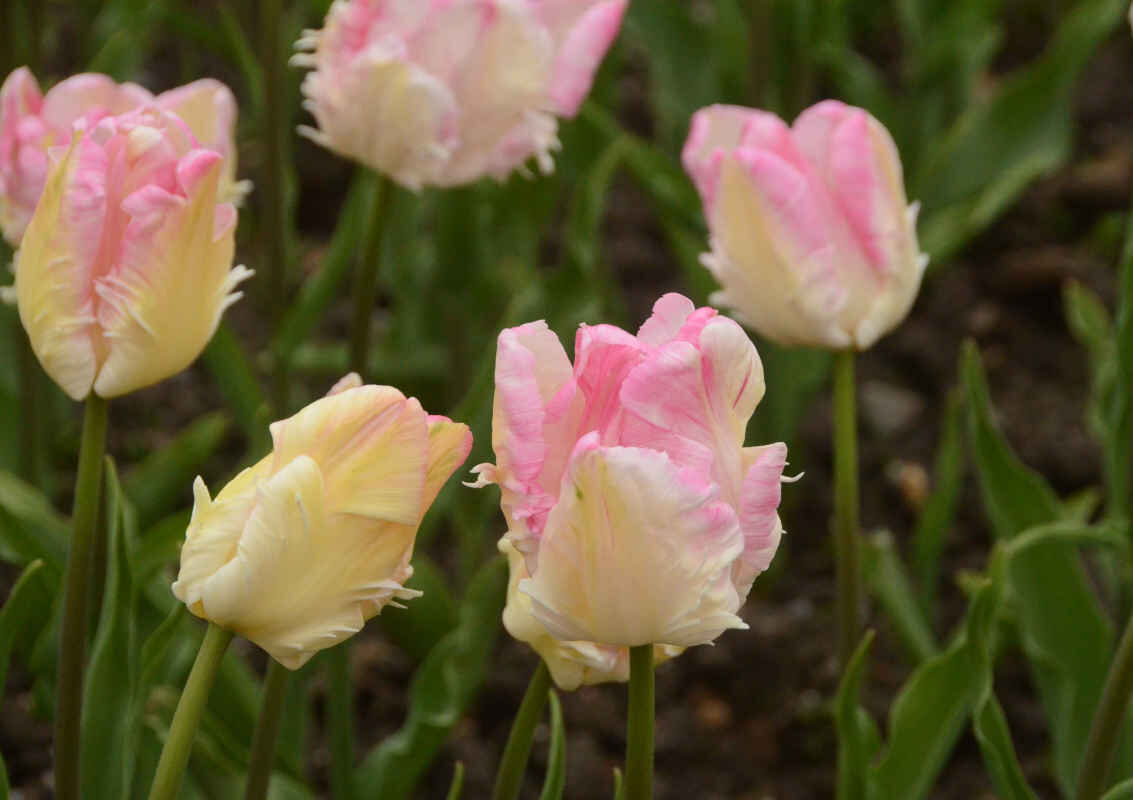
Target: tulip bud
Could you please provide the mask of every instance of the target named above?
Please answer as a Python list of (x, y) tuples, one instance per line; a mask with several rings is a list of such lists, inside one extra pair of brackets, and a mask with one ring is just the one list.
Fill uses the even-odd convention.
[(44, 188), (49, 167), (49, 148), (69, 145), (74, 123), (85, 117), (89, 125), (104, 116), (119, 115), (152, 103), (181, 117), (204, 147), (218, 152), (225, 160), (221, 192), (225, 199), (236, 199), (244, 188), (234, 182), (236, 165), (234, 139), (237, 107), (232, 93), (220, 82), (208, 78), (170, 91), (155, 98), (146, 89), (131, 83), (118, 84), (105, 75), (89, 73), (76, 75), (61, 81), (44, 95), (32, 73), (24, 66), (10, 74), (0, 89), (0, 231), (13, 247), (18, 247)]
[(17, 252), (15, 290), (21, 318), (34, 351), (47, 373), (73, 398), (80, 401), (92, 391), (103, 397), (117, 396), (153, 384), (184, 369), (197, 357), (215, 331), (224, 310), (241, 296), (233, 288), (252, 273), (243, 267), (232, 268), (237, 211), (217, 198), (223, 159), (216, 152), (199, 148), (189, 129), (174, 115), (151, 108), (114, 117), (94, 115), (78, 121), (69, 147), (53, 149), (45, 189)]
[(300, 129), (319, 144), (384, 173), (408, 188), (463, 185), (486, 175), (502, 179), (533, 156), (544, 173), (553, 167), (551, 152), (558, 147), (556, 116), (574, 116), (588, 91), (599, 64), (619, 30), (628, 0), (335, 0), (321, 31), (308, 32), (299, 41), (293, 63), (313, 68), (303, 83), (305, 103), (319, 127)]
[(192, 612), (254, 642), (287, 668), (298, 669), (315, 653), (351, 636), (386, 605), (420, 594), (405, 587), (418, 526), (442, 486), (469, 453), (473, 439), (466, 426), (426, 413), (417, 401), (388, 386), (358, 386), (350, 380), (288, 419), (272, 424), (273, 453), (242, 472), (213, 499), (199, 476), (194, 485), (195, 504), (181, 555), (180, 573), (171, 590)]
[(538, 649), (559, 677), (567, 675), (555, 662), (572, 661), (574, 672), (564, 684), (624, 678), (624, 648), (650, 643), (681, 648), (710, 642), (726, 629), (748, 627), (736, 616), (756, 576), (768, 567), (782, 532), (777, 513), (786, 446), (743, 447), (746, 425), (764, 391), (762, 367), (754, 346), (736, 323), (673, 293), (656, 302), (653, 315), (634, 336), (610, 325), (583, 326), (578, 333), (573, 366), (555, 335), (540, 321), (501, 332), (497, 352), (493, 442), (497, 463), (476, 466), (477, 486), (498, 483), (508, 531), (501, 547), (511, 557), (514, 586), (504, 618), (509, 630)]
[(836, 349), (866, 349), (906, 317), (919, 288), (928, 257), (919, 253), (915, 229), (916, 207), (907, 204), (899, 155), (886, 129), (866, 111), (827, 100), (803, 112), (790, 128), (773, 114), (738, 107), (712, 106), (696, 113), (682, 159), (703, 200), (711, 234), (711, 253), (703, 259), (723, 288), (712, 300), (728, 307), (759, 333), (787, 345), (804, 345)]

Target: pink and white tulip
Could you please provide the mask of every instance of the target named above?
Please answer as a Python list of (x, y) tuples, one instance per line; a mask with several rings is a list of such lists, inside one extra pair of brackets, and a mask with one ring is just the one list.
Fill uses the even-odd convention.
[(317, 143), (386, 174), (406, 187), (465, 185), (486, 175), (502, 179), (533, 157), (544, 173), (553, 169), (552, 153), (557, 147), (557, 117), (574, 117), (589, 90), (601, 60), (616, 36), (629, 0), (335, 0), (322, 30), (309, 32), (300, 39), (294, 63), (313, 68), (302, 84), (305, 104), (319, 127), (302, 129)]
[(353, 375), (336, 385), (331, 394), (272, 426), (273, 451), (256, 465), (243, 471), (212, 499), (200, 477), (194, 484), (195, 505), (182, 550), (179, 575), (171, 590), (192, 612), (252, 641), (287, 668), (298, 669), (315, 653), (351, 636), (386, 606), (421, 594), (403, 585), (412, 576), (411, 558), (419, 524), (445, 482), (467, 457), (473, 441), (467, 426), (425, 412), (418, 401), (391, 387), (366, 385)]
[(919, 252), (915, 226), (917, 206), (907, 204), (899, 154), (887, 130), (866, 111), (835, 101), (824, 101), (803, 112), (790, 128), (774, 114), (740, 107), (712, 106), (695, 113), (682, 158), (702, 198), (711, 234), (711, 252), (703, 259), (723, 288), (712, 300), (730, 308), (757, 332), (781, 343), (837, 349), (866, 349), (904, 319), (916, 297), (928, 258)]
[(222, 194), (235, 196), (243, 189), (235, 183), (236, 158), (234, 138), (237, 110), (235, 98), (225, 85), (213, 79), (202, 79), (155, 97), (143, 87), (130, 83), (119, 84), (105, 75), (90, 73), (76, 75), (61, 81), (44, 95), (30, 70), (22, 66), (10, 74), (0, 89), (0, 231), (13, 247), (18, 246), (43, 191), (49, 166), (49, 148), (69, 145), (74, 124), (85, 117), (87, 126), (103, 117), (121, 114), (150, 105), (175, 113), (183, 119), (203, 146), (220, 153), (224, 160)]
[(215, 331), (224, 310), (241, 296), (233, 289), (252, 272), (232, 265), (237, 211), (218, 197), (224, 166), (221, 154), (201, 147), (185, 123), (171, 113), (150, 107), (118, 116), (94, 114), (77, 122), (68, 146), (50, 149), (44, 191), (17, 252), (15, 292), (20, 316), (36, 355), (46, 371), (71, 397), (79, 401), (92, 392), (110, 398), (153, 384), (184, 369), (197, 357)]
[(540, 321), (501, 332), (497, 351), (493, 441), (497, 462), (477, 466), (478, 485), (499, 484), (508, 530), (500, 549), (522, 558), (512, 558), (513, 580), (522, 568), (504, 618), (510, 632), (544, 652), (559, 640), (553, 659), (574, 662), (573, 676), (556, 669), (561, 685), (625, 678), (625, 648), (648, 643), (678, 648), (711, 642), (726, 629), (747, 627), (736, 615), (755, 579), (769, 565), (783, 532), (777, 513), (786, 446), (743, 447), (747, 423), (764, 392), (763, 371), (755, 348), (738, 324), (677, 294), (663, 296), (636, 336), (610, 325), (583, 326), (577, 334), (573, 366), (555, 335)]

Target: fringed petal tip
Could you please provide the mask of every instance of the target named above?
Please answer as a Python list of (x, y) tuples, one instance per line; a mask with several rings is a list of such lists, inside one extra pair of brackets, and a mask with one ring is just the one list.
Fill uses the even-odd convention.
[(475, 480), (462, 482), (463, 486), (476, 489), (496, 484), (498, 482), (497, 477), (497, 469), (496, 465), (486, 462), (475, 466), (470, 471), (470, 473), (477, 476)]

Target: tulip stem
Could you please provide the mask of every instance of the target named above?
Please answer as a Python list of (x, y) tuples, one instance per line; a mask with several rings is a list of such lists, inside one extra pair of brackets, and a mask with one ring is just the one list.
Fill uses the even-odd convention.
[[(263, 217), (260, 231), (267, 276), (267, 292), (270, 312), (277, 324), (287, 310), (286, 293), (288, 272), (286, 231), (287, 223), (286, 172), (286, 145), (287, 125), (283, 115), (287, 106), (284, 57), (281, 51), (281, 28), (284, 18), (281, 0), (260, 0), (259, 11), (261, 59), (263, 70), (263, 138), (265, 146), (261, 186), (256, 194), (261, 200)], [(272, 397), (277, 418), (285, 417), (289, 409), (287, 359), (275, 359), (272, 369)]]
[(349, 642), (341, 642), (327, 653), (329, 680), (329, 693), (328, 712), (331, 746), (331, 767), (330, 774), (331, 794), (334, 800), (351, 800), (353, 793), (354, 742), (353, 689), (350, 672), (350, 653)]
[(73, 529), (66, 566), (63, 619), (61, 629), (54, 736), (55, 748), (55, 796), (61, 800), (79, 800), (81, 786), (79, 773), (82, 702), (92, 548), (98, 516), (108, 417), (108, 402), (93, 393), (87, 398), (76, 480), (73, 516)]
[(169, 732), (161, 753), (148, 800), (174, 800), (178, 795), (184, 772), (190, 756), (195, 735), (204, 711), (210, 691), (229, 643), (234, 636), (231, 632), (210, 623), (177, 705)]
[(274, 660), (271, 659), (264, 682), (264, 695), (260, 713), (254, 733), (244, 796), (246, 800), (262, 800), (266, 797), (274, 762), (279, 729), (289, 676), (289, 671)]
[(492, 800), (515, 800), (519, 793), (531, 750), (534, 730), (546, 705), (551, 685), (550, 674), (545, 662), (541, 659), (530, 681), (513, 723), (497, 773)]
[(1091, 725), (1077, 785), (1076, 800), (1095, 800), (1103, 793), (1112, 764), (1118, 739), (1133, 688), (1133, 617), (1130, 617), (1106, 679), (1102, 696)]
[(623, 790), (624, 800), (651, 800), (653, 792), (654, 744), (654, 715), (655, 711), (653, 645), (647, 644), (630, 648), (630, 670), (626, 760)]
[(375, 189), (372, 196), (372, 206), (369, 211), (370, 224), (364, 236), (364, 244), (356, 269), (353, 292), (354, 301), (351, 334), (350, 351), (351, 368), (365, 378), (368, 372), (373, 310), (377, 300), (380, 268), (382, 260), (384, 234), (389, 215), (387, 206), (390, 193), (389, 180), (375, 173), (370, 176), (375, 182)]
[(844, 669), (853, 654), (860, 636), (861, 582), (859, 530), (859, 488), (855, 394), (855, 354), (851, 349), (836, 354), (834, 369), (834, 538), (836, 566), (839, 665)]

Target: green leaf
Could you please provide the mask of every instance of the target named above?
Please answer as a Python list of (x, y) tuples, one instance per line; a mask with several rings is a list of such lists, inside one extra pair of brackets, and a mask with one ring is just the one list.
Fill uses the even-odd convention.
[(0, 472), (0, 556), (13, 564), (24, 565), (41, 558), (49, 572), (61, 577), (70, 530), (69, 522), (54, 510), (48, 500), (37, 490), (9, 473)]
[(835, 723), (838, 740), (838, 751), (837, 800), (866, 800), (869, 796), (870, 763), (879, 745), (877, 727), (859, 702), (860, 686), (869, 650), (874, 638), (874, 631), (868, 630), (851, 658), (841, 679), (835, 703)]
[(295, 301), (281, 321), (270, 347), (273, 357), (287, 360), (318, 326), (330, 304), (339, 297), (339, 289), (354, 265), (366, 226), (373, 216), (372, 208), (377, 199), (377, 179), (373, 171), (360, 169), (356, 173), (338, 217), (337, 226), (320, 267), (303, 285)]
[(997, 538), (1007, 539), (1028, 528), (1057, 519), (1061, 509), (1058, 497), (1042, 477), (1019, 461), (994, 423), (990, 397), (978, 350), (972, 341), (964, 344), (961, 367), (967, 398), (969, 440), (985, 507)]
[(550, 754), (546, 774), (539, 800), (561, 800), (565, 788), (566, 776), (566, 737), (561, 706), (556, 693), (552, 688), (549, 692), (549, 700), (551, 719), (551, 737), (549, 750)]
[(964, 415), (965, 411), (963, 395), (958, 389), (948, 395), (936, 453), (933, 474), (933, 488), (918, 519), (913, 538), (913, 570), (918, 586), (921, 606), (930, 621), (935, 613), (935, 602), (940, 573), (940, 564), (946, 537), (956, 517), (965, 472), (964, 431)]
[(936, 261), (946, 258), (1007, 208), (1032, 180), (1062, 164), (1071, 152), (1073, 126), (1072, 103), (1076, 82), (1089, 57), (1121, 21), (1129, 5), (1122, 0), (1081, 0), (1065, 17), (1043, 56), (1008, 79), (991, 101), (969, 108), (930, 154), (912, 182), (913, 196), (922, 199), (924, 211), (920, 242)]
[(411, 685), (408, 717), (403, 727), (373, 750), (355, 773), (356, 794), (361, 797), (380, 797), (386, 800), (408, 797), (479, 689), (495, 642), (506, 589), (506, 564), (496, 557), (483, 566), (470, 585), (462, 606), (459, 626), (441, 640), (418, 669)]
[(1133, 779), (1129, 779), (1118, 784), (1108, 790), (1101, 800), (1133, 800)]
[(124, 501), (113, 461), (107, 457), (104, 472), (104, 505), (108, 528), (106, 542), (108, 553), (103, 603), (87, 669), (84, 688), (81, 758), (84, 798), (115, 800), (126, 796), (132, 774), (136, 748), (133, 734), (133, 689), (136, 672), (136, 634), (133, 604), (134, 595), (127, 556), (128, 541), (134, 536), (132, 512)]
[(54, 592), (44, 573), (44, 563), (38, 559), (27, 566), (12, 587), (0, 613), (0, 693), (4, 687), (10, 659), (19, 639), (29, 640), (52, 618), (51, 609), (54, 603)]
[(417, 553), (413, 560), (414, 572), (405, 587), (422, 591), (424, 595), (407, 604), (405, 609), (388, 607), (378, 616), (378, 621), (387, 636), (413, 658), (419, 661), (425, 658), (441, 638), (456, 626), (458, 621), (457, 608), (449, 589), (449, 581), (432, 560), (422, 553)]
[(181, 545), (184, 541), (191, 515), (190, 511), (180, 511), (162, 519), (147, 530), (130, 553), (131, 568), (135, 583), (140, 586), (148, 585), (156, 574), (165, 567), (178, 562)]
[(865, 573), (868, 584), (889, 618), (915, 665), (937, 654), (938, 647), (930, 625), (926, 619), (906, 574), (904, 566), (894, 544), (892, 534), (882, 530), (865, 540)]
[(1109, 512), (1114, 517), (1130, 517), (1129, 498), (1132, 489), (1133, 455), (1128, 443), (1133, 439), (1133, 211), (1129, 218), (1120, 268), (1119, 298), (1116, 322), (1116, 385), (1106, 414), (1107, 426), (1107, 476), (1110, 487)]
[(263, 445), (262, 449), (266, 450), (266, 421), (268, 404), (252, 366), (239, 340), (223, 322), (202, 354), (203, 362), (211, 373), (234, 418), (252, 446)]
[(614, 783), (614, 800), (624, 800), (623, 777), (621, 769), (616, 766), (613, 771)]
[[(1094, 594), (1076, 551), (1067, 543), (1039, 549), (1013, 567), (1020, 636), (1051, 725), (1056, 776), (1064, 790), (1071, 794), (1094, 709), (1098, 702), (1112, 652), (1113, 631)], [(991, 405), (978, 351), (970, 342), (965, 347), (962, 368), (968, 399), (970, 441), (983, 501), (998, 537), (1008, 542), (1026, 529), (1053, 522), (1066, 513), (1055, 494), (1040, 476), (1019, 461), (993, 423)]]
[(229, 424), (224, 413), (213, 413), (200, 418), (168, 444), (152, 453), (124, 477), (123, 484), (127, 496), (131, 498), (140, 528), (146, 528), (157, 520), (172, 507), (183, 507), (191, 497), (191, 485), (194, 477), (198, 475), (204, 462), (214, 454), (223, 441)]
[(974, 716), (974, 732), (984, 760), (997, 791), (997, 796), (1009, 800), (1037, 800), (1037, 796), (1027, 783), (1020, 767), (1005, 715), (994, 694), (989, 691), (985, 699), (978, 704)]
[(447, 796), (447, 800), (460, 800), (463, 791), (464, 775), (464, 766), (462, 761), (456, 761), (452, 778)]

